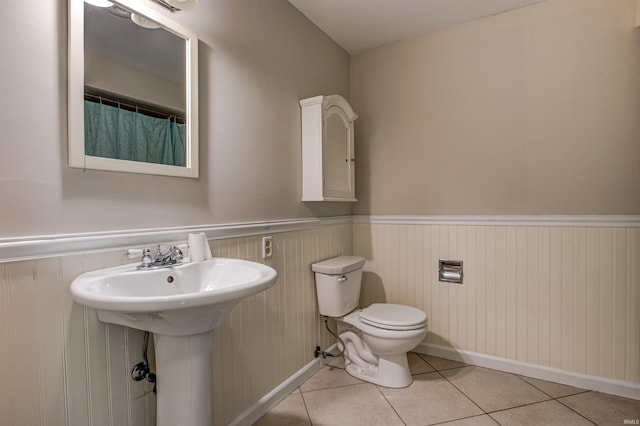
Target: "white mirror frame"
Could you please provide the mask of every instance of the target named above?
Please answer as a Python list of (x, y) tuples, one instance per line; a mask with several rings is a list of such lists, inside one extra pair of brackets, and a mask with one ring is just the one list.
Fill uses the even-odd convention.
[(85, 155), (84, 130), (84, 0), (69, 0), (68, 43), (68, 133), (69, 167), (76, 168), (183, 177), (197, 178), (199, 175), (198, 150), (198, 40), (197, 36), (161, 13), (137, 0), (119, 0), (113, 1), (160, 24), (167, 30), (186, 40), (186, 106), (185, 117), (187, 125), (186, 130), (186, 167), (104, 158)]

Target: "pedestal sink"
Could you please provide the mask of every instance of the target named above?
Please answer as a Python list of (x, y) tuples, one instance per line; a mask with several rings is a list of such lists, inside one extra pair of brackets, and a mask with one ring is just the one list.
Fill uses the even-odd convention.
[(245, 298), (269, 288), (276, 282), (277, 272), (271, 267), (258, 263), (235, 259), (216, 258), (209, 260), (150, 270), (137, 270), (135, 265), (126, 265), (84, 273), (71, 283), (71, 293), (76, 302), (97, 310), (98, 317), (102, 322), (122, 325), (154, 333), (156, 356), (157, 392), (157, 426), (199, 426), (211, 424), (211, 362), (212, 354), (211, 341), (213, 330), (220, 325), (238, 302)]

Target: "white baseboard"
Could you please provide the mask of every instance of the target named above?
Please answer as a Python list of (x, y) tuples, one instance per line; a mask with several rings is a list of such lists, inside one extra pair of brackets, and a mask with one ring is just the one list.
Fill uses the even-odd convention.
[(255, 422), (284, 399), (301, 385), (323, 367), (323, 358), (317, 358), (306, 365), (263, 397), (252, 406), (245, 410), (228, 425), (232, 426), (249, 425)]
[(532, 364), (484, 354), (431, 344), (421, 343), (413, 352), (420, 353), (456, 361), (506, 372), (558, 383), (633, 399), (640, 400), (640, 384), (596, 376), (589, 375)]

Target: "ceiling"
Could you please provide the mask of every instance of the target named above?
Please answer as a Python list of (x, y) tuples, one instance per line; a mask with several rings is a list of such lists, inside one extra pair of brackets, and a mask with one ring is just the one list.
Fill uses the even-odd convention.
[[(144, 71), (183, 85), (185, 84), (185, 72), (184, 68), (186, 51), (184, 39), (162, 28), (150, 29), (134, 24), (129, 14), (121, 14), (110, 12), (111, 8), (96, 7), (84, 2), (85, 50), (93, 53), (140, 69)], [(121, 11), (128, 12), (123, 7), (117, 7)]]
[(295, 7), (350, 54), (356, 54), (386, 44), (444, 28), (537, 3), (544, 0), (288, 0)]

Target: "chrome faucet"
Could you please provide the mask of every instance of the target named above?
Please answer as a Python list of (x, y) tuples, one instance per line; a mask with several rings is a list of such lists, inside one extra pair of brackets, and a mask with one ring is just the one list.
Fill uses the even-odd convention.
[(184, 257), (182, 252), (177, 246), (172, 246), (167, 253), (162, 253), (160, 245), (158, 245), (154, 259), (151, 256), (151, 250), (148, 248), (144, 249), (141, 263), (136, 269), (153, 269), (174, 266), (182, 264), (182, 261)]

